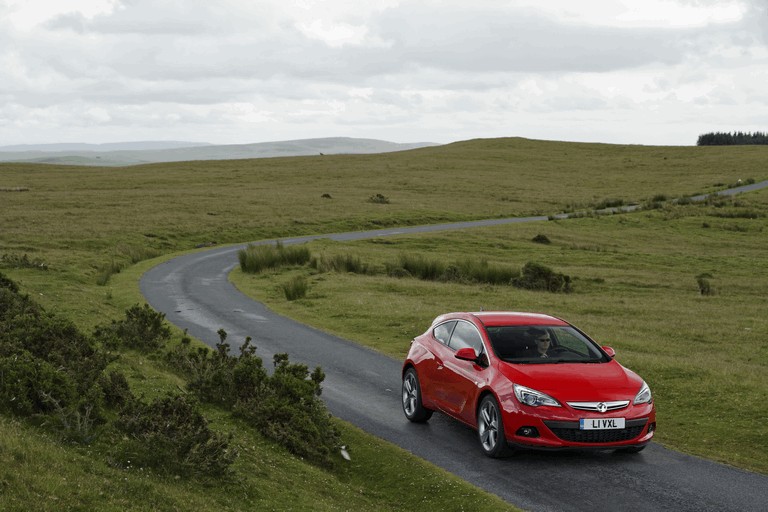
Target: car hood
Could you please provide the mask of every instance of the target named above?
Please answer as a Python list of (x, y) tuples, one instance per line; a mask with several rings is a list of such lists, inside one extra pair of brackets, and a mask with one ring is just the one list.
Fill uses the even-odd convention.
[(606, 363), (570, 363), (548, 364), (514, 364), (502, 362), (499, 369), (504, 376), (515, 383), (541, 391), (561, 401), (593, 401), (633, 399), (640, 389), (643, 381), (638, 375), (622, 366), (614, 360)]

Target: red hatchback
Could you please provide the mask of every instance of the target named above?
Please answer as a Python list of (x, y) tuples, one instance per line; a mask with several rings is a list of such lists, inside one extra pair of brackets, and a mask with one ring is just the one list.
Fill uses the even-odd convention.
[(542, 314), (505, 312), (480, 312), (476, 313), (452, 313), (438, 316), (427, 331), (414, 339), (403, 366), (402, 379), (402, 401), (404, 413), (411, 422), (426, 422), (434, 411), (441, 411), (477, 429), (482, 449), (487, 456), (497, 457), (514, 446), (547, 449), (572, 448), (618, 449), (629, 452), (639, 452), (650, 442), (656, 426), (655, 409), (650, 389), (639, 376), (613, 359), (615, 352), (609, 347), (601, 347), (584, 333), (564, 320)]

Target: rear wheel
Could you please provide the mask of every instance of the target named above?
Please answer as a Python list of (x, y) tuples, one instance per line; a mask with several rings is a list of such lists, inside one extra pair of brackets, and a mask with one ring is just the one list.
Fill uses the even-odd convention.
[(402, 385), (402, 402), (403, 410), (407, 419), (413, 422), (425, 422), (431, 418), (433, 411), (424, 407), (422, 401), (421, 391), (418, 377), (414, 368), (408, 368), (404, 374)]
[(479, 409), (477, 422), (478, 426), (478, 435), (482, 450), (487, 456), (495, 458), (505, 455), (508, 451), (499, 405), (493, 396), (487, 395), (481, 402)]

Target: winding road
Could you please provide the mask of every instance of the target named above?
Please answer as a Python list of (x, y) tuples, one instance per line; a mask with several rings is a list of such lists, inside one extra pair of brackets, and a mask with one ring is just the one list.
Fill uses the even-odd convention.
[[(321, 367), (326, 374), (322, 395), (332, 414), (400, 447), (523, 509), (535, 511), (765, 511), (768, 507), (768, 477), (672, 451), (652, 443), (643, 453), (632, 455), (604, 452), (520, 452), (507, 459), (490, 459), (481, 454), (474, 431), (438, 413), (426, 424), (412, 424), (405, 419), (400, 404), (400, 374), (401, 362), (349, 341), (322, 332), (279, 315), (238, 291), (228, 280), (228, 274), (237, 264), (237, 253), (245, 244), (186, 254), (156, 266), (141, 276), (140, 289), (153, 308), (166, 314), (166, 319), (212, 347), (218, 342), (217, 330), (224, 328), (232, 345), (251, 335), (261, 357), (269, 362), (275, 353), (288, 353), (292, 361)], [(524, 217), (281, 239), (285, 245), (323, 238), (346, 241), (397, 235), (527, 222), (546, 221), (547, 217)], [(768, 181), (722, 192), (727, 195), (768, 187)]]

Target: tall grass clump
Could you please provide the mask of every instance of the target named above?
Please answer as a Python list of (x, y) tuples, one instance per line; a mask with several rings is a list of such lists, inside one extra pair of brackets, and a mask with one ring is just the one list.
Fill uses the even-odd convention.
[(101, 266), (97, 269), (97, 276), (96, 281), (97, 285), (101, 286), (105, 286), (109, 281), (112, 275), (120, 273), (125, 266), (122, 262), (113, 259), (108, 263)]
[(324, 255), (318, 258), (314, 256), (310, 262), (311, 267), (321, 272), (342, 272), (360, 274), (367, 274), (372, 271), (368, 264), (363, 262), (360, 257), (349, 254), (337, 254), (330, 256)]
[(504, 284), (509, 284), (511, 280), (518, 277), (520, 273), (517, 269), (500, 265), (491, 264), (486, 260), (480, 260), (466, 259), (458, 263), (457, 267), (460, 274), (459, 279), (467, 281), (488, 284), (493, 284), (497, 285)]
[(20, 256), (16, 254), (3, 254), (0, 258), (0, 266), (8, 268), (23, 268), (41, 270), (48, 270), (48, 264), (38, 258), (31, 259), (26, 253)]
[[(446, 272), (448, 266), (444, 262), (434, 259), (427, 258), (420, 254), (416, 255), (404, 253), (400, 255), (399, 262), (399, 268), (404, 270), (410, 275), (419, 279), (436, 281), (441, 279)], [(394, 273), (395, 266), (388, 264), (388, 272), (390, 275)]]
[(285, 296), (288, 301), (296, 300), (305, 297), (308, 291), (309, 287), (308, 283), (305, 277), (301, 276), (297, 276), (282, 285), (282, 288)]
[(161, 255), (163, 251), (150, 247), (131, 245), (122, 245), (117, 248), (117, 252), (126, 257), (131, 264), (135, 264), (145, 260), (151, 259)]
[(246, 248), (237, 252), (241, 270), (247, 273), (258, 273), (268, 269), (291, 265), (303, 265), (309, 262), (312, 257), (308, 248), (304, 246), (284, 246), (280, 241), (273, 245), (250, 245)]

